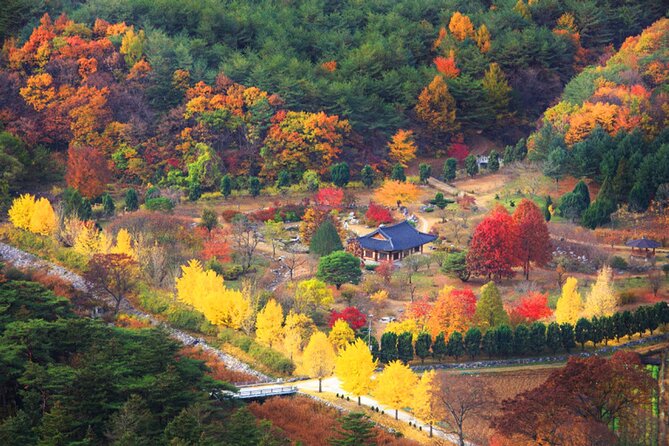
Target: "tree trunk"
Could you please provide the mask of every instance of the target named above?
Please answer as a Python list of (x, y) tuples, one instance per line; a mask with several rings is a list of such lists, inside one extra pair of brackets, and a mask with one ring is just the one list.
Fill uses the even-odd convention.
[(358, 404), (360, 407), (361, 403), (361, 398), (362, 397), (358, 396)]
[(115, 298), (116, 302), (115, 306), (114, 315), (117, 315), (119, 311), (121, 302), (123, 300), (123, 296), (119, 296), (118, 298)]
[(395, 409), (395, 419), (398, 420), (398, 409)]
[(430, 438), (433, 437), (433, 426), (431, 422), (430, 421), (429, 428), (429, 436)]
[(322, 378), (319, 378), (319, 393), (322, 393)]

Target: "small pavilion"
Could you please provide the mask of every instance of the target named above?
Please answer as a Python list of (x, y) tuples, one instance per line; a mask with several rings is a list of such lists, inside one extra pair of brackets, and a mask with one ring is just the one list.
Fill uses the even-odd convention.
[(362, 250), (362, 258), (365, 260), (382, 261), (387, 260), (400, 260), (414, 253), (423, 252), (423, 245), (431, 242), (435, 240), (436, 236), (419, 231), (406, 221), (387, 226), (382, 225), (372, 232), (366, 235), (358, 237), (358, 241)]
[(631, 256), (636, 257), (652, 258), (655, 257), (655, 249), (661, 246), (659, 242), (643, 237), (641, 239), (637, 239), (626, 242), (626, 246), (628, 246), (632, 248)]

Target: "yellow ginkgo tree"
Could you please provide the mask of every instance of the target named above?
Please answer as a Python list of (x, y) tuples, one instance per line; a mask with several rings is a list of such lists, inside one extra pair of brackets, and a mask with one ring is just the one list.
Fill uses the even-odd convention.
[(398, 419), (398, 411), (400, 408), (410, 406), (412, 402), (412, 396), (413, 390), (417, 382), (417, 378), (414, 372), (400, 361), (396, 360), (389, 363), (384, 369), (376, 378), (374, 389), (372, 395), (382, 404), (386, 405), (395, 410), (395, 418)]
[(177, 296), (180, 301), (189, 305), (201, 312), (210, 323), (235, 329), (239, 329), (252, 312), (250, 298), (240, 291), (225, 287), (223, 278), (211, 270), (203, 270), (201, 263), (196, 260), (192, 260), (182, 267), (182, 275), (176, 281)]
[(410, 406), (412, 407), (413, 413), (417, 418), (429, 424), (430, 429), (429, 436), (432, 437), (433, 433), (433, 423), (439, 421), (439, 414), (441, 409), (438, 397), (439, 386), (436, 380), (436, 373), (433, 369), (423, 373), (413, 391), (412, 400)]
[(586, 317), (594, 317), (611, 316), (616, 310), (618, 306), (618, 297), (612, 286), (612, 269), (606, 265), (600, 271), (596, 281), (593, 285), (589, 294), (586, 298), (584, 312)]
[(313, 333), (303, 353), (302, 367), (304, 372), (309, 376), (319, 380), (319, 392), (322, 392), (322, 379), (326, 377), (331, 376), (334, 370), (336, 357), (334, 349), (327, 337), (323, 332), (318, 331)]
[(343, 348), (354, 339), (355, 334), (351, 327), (345, 320), (341, 319), (337, 319), (333, 325), (329, 334), (328, 337), (329, 340), (337, 352)]
[(116, 244), (112, 248), (110, 252), (116, 254), (124, 254), (136, 260), (137, 260), (137, 255), (136, 251), (133, 246), (133, 240), (131, 235), (127, 229), (123, 228), (118, 231), (116, 238)]
[(270, 299), (262, 310), (259, 311), (256, 318), (256, 339), (258, 343), (271, 347), (279, 345), (281, 343), (283, 332), (283, 312), (282, 308), (274, 299)]
[(36, 200), (34, 196), (30, 194), (23, 194), (14, 200), (8, 212), (9, 219), (13, 226), (17, 228), (27, 230), (34, 233), (44, 235), (51, 235), (56, 231), (58, 224), (58, 220), (51, 204), (46, 198), (40, 198)]
[(556, 320), (558, 324), (567, 323), (575, 324), (581, 316), (583, 309), (583, 304), (581, 296), (578, 290), (578, 283), (577, 278), (569, 277), (563, 286), (561, 295), (557, 302), (555, 314)]
[(301, 313), (297, 313), (291, 310), (288, 315), (286, 315), (283, 327), (283, 351), (291, 360), (296, 361), (300, 356), (311, 336), (316, 330), (316, 326), (311, 318), (305, 314)]
[(340, 381), (342, 389), (358, 397), (358, 405), (360, 405), (360, 397), (370, 392), (372, 388), (372, 383), (371, 378), (378, 363), (373, 358), (369, 348), (363, 340), (359, 338), (353, 343), (348, 344), (345, 348), (341, 350), (336, 360), (335, 367), (335, 374)]

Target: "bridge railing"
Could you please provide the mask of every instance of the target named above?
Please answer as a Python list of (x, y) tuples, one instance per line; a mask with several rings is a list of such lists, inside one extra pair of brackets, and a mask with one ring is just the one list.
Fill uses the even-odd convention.
[(262, 388), (256, 389), (242, 388), (237, 395), (238, 398), (263, 397), (265, 396), (280, 395), (291, 394), (297, 392), (297, 386), (284, 386), (282, 387)]

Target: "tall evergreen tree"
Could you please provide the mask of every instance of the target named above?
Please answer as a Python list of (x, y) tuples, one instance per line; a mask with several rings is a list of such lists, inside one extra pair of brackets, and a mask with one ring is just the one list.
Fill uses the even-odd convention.
[(385, 332), (381, 337), (381, 344), (380, 357), (383, 363), (387, 363), (391, 362), (395, 360), (399, 359), (398, 347), (397, 345), (398, 341), (398, 337), (395, 333), (389, 332)]
[(478, 327), (471, 327), (465, 334), (464, 342), (465, 350), (472, 360), (479, 354), (480, 350), (482, 334)]
[(421, 362), (424, 362), (424, 359), (430, 355), (430, 347), (432, 343), (431, 337), (429, 333), (425, 332), (422, 332), (418, 334), (415, 345), (415, 353), (421, 360)]
[(412, 339), (412, 334), (409, 332), (404, 332), (398, 336), (397, 341), (397, 350), (399, 359), (405, 364), (408, 364), (413, 359), (414, 355), (414, 351)]
[(333, 183), (338, 187), (345, 187), (349, 183), (350, 179), (350, 171), (348, 163), (345, 162), (341, 162), (330, 167), (330, 175)]
[(457, 164), (457, 160), (454, 158), (448, 158), (444, 163), (443, 171), (443, 175), (444, 181), (448, 182), (452, 181), (456, 178)]
[(406, 176), (404, 168), (401, 164), (398, 163), (393, 166), (391, 173), (391, 179), (396, 181), (405, 182), (406, 180)]
[(343, 250), (343, 245), (339, 235), (333, 223), (327, 218), (316, 230), (310, 242), (310, 252), (319, 256), (325, 256), (330, 254), (335, 251)]
[(461, 333), (455, 330), (449, 337), (447, 345), (447, 349), (448, 355), (453, 357), (456, 359), (463, 355), (464, 351), (463, 338)]
[(367, 164), (362, 168), (361, 173), (361, 180), (364, 185), (369, 188), (373, 185), (375, 178), (374, 172), (371, 166)]
[(440, 359), (447, 354), (447, 347), (444, 333), (442, 332), (436, 336), (432, 345), (432, 353), (435, 358)]

